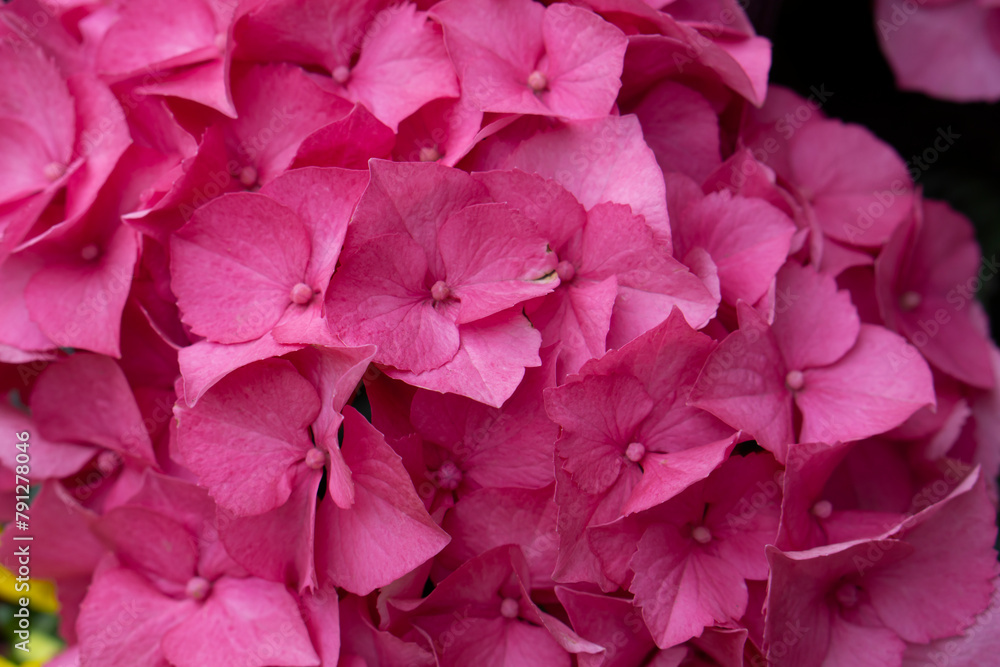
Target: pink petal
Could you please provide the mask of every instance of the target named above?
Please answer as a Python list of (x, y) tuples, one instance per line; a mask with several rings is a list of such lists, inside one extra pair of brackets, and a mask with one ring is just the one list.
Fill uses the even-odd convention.
[(183, 400), (192, 408), (207, 391), (232, 371), (256, 361), (280, 356), (301, 349), (301, 345), (286, 345), (278, 343), (269, 332), (258, 339), (244, 343), (226, 345), (203, 340), (183, 348), (178, 353), (178, 359), (183, 380)]
[(451, 540), (431, 519), (420, 500), (398, 455), (390, 449), (381, 435), (354, 409), (345, 409), (345, 438), (342, 452), (353, 475), (356, 490), (355, 503), (350, 509), (341, 509), (329, 502), (321, 503), (317, 520), (320, 527), (319, 568), (341, 587), (360, 595), (366, 595), (379, 586), (384, 586), (437, 554)]
[(723, 561), (689, 546), (692, 540), (681, 536), (677, 528), (655, 526), (645, 531), (631, 565), (637, 573), (629, 589), (636, 594), (636, 605), (642, 609), (643, 617), (658, 646), (666, 648), (700, 635), (704, 627), (727, 622), (740, 617), (745, 610), (748, 598), (745, 580)]
[(291, 493), (293, 465), (303, 460), (307, 451), (312, 448), (306, 429), (315, 419), (320, 409), (319, 399), (313, 386), (298, 374), (290, 362), (275, 359), (262, 361), (234, 371), (207, 393), (195, 408), (178, 407), (178, 449), (184, 461), (221, 506), (241, 516), (260, 514), (282, 505)]
[(839, 290), (832, 276), (818, 273), (813, 269), (789, 263), (778, 272), (776, 314), (771, 328), (788, 368), (803, 371), (808, 368), (827, 366), (839, 360), (856, 344), (860, 324), (857, 312), (847, 291)]
[(529, 234), (530, 225), (525, 218), (505, 205), (483, 204), (468, 207), (447, 219), (439, 228), (438, 241), (447, 283), (460, 303), (457, 324), (465, 324), (499, 312), (526, 300), (546, 294), (557, 286), (555, 273), (556, 259), (543, 238)]
[(719, 121), (715, 111), (704, 97), (687, 87), (672, 81), (664, 81), (650, 90), (633, 110), (642, 125), (645, 139), (654, 153), (661, 169), (665, 172), (681, 172), (700, 182), (721, 164)]
[[(184, 320), (194, 332), (216, 342), (239, 343), (258, 338), (274, 325), (292, 302), (290, 296), (291, 288), (304, 280), (311, 249), (308, 233), (294, 212), (267, 197), (258, 194), (242, 193), (219, 198), (198, 209), (190, 222), (171, 238), (171, 284)], [(253, 299), (234, 298), (238, 294), (251, 294)]]
[(775, 338), (764, 320), (750, 307), (740, 303), (738, 307), (741, 328), (728, 336), (710, 356), (690, 395), (689, 403), (713, 414), (731, 426), (753, 435), (761, 446), (773, 452), (782, 461), (788, 444), (795, 441), (792, 425), (792, 395), (785, 385), (785, 366)]
[(168, 63), (175, 65), (190, 64), (183, 58), (212, 47), (217, 31), (215, 17), (203, 1), (197, 0), (183, 0), (175, 6), (168, 7), (154, 1), (141, 0), (120, 6), (118, 18), (105, 34), (97, 53), (97, 66), (99, 73), (124, 75), (153, 70), (155, 66)]
[(691, 248), (700, 247), (708, 251), (717, 267), (723, 299), (732, 305), (741, 299), (751, 303), (757, 301), (764, 295), (789, 253), (791, 240), (796, 228), (790, 219), (778, 209), (759, 199), (730, 196), (727, 191), (711, 194), (684, 210), (675, 226), (679, 233), (675, 239), (676, 252), (683, 258)]
[(897, 335), (881, 327), (863, 324), (856, 345), (835, 365), (805, 371), (805, 387), (795, 395), (796, 403), (803, 414), (801, 442), (830, 442), (862, 439), (896, 427), (922, 407), (936, 404), (930, 370), (918, 352)]
[[(312, 667), (320, 664), (294, 598), (283, 585), (254, 578), (240, 579), (225, 577), (214, 582), (210, 594), (197, 612), (168, 631), (163, 637), (163, 655), (176, 667), (197, 667), (207, 662), (224, 667), (243, 665), (250, 667), (263, 667), (279, 662), (289, 667)], [(281, 647), (276, 647), (269, 637), (277, 630), (281, 632)]]
[(387, 375), (418, 387), (465, 396), (494, 407), (500, 407), (514, 392), (524, 376), (525, 368), (539, 366), (541, 362), (538, 353), (541, 335), (521, 313), (513, 309), (460, 327), (460, 348), (452, 360), (439, 368), (420, 373), (391, 369), (385, 369)]
[[(498, 164), (493, 164), (486, 168), (519, 169), (552, 178), (569, 191), (588, 209), (603, 201), (630, 205), (633, 213), (644, 217), (660, 243), (669, 247), (670, 234), (662, 175), (653, 153), (644, 141), (638, 119), (631, 115), (597, 120), (568, 122), (554, 129), (538, 132), (529, 137), (518, 137), (513, 150)], [(581, 162), (577, 156), (582, 156), (591, 156)]]
[(401, 234), (370, 240), (359, 248), (344, 253), (341, 264), (327, 291), (326, 309), (330, 328), (349, 346), (375, 344), (378, 348), (375, 361), (417, 373), (438, 368), (454, 359), (460, 345), (459, 331), (448, 309), (436, 307), (426, 283), (427, 260), (424, 250), (410, 238)]
[[(991, 388), (995, 381), (989, 361), (989, 345), (976, 320), (970, 297), (972, 288), (982, 282), (982, 276), (996, 271), (994, 259), (982, 260), (971, 223), (946, 204), (924, 200), (922, 204), (923, 213), (919, 225), (915, 216), (901, 224), (876, 261), (876, 284), (879, 308), (887, 326), (901, 333), (916, 344), (931, 364), (958, 379), (981, 388)], [(903, 304), (904, 295), (919, 296), (917, 304)]]
[(372, 29), (365, 33), (359, 58), (346, 85), (349, 95), (365, 104), (377, 118), (395, 132), (402, 120), (433, 99), (459, 96), (458, 82), (438, 26), (429, 21), (425, 12), (417, 12), (415, 5), (401, 5), (386, 9), (373, 17)]
[(282, 505), (265, 513), (245, 517), (233, 516), (219, 511), (219, 533), (228, 553), (252, 574), (261, 578), (282, 583), (302, 591), (307, 588), (315, 588), (317, 584), (314, 561), (316, 501), (322, 475), (317, 470), (300, 473), (301, 477), (294, 482), (290, 498)]
[(109, 238), (101, 256), (94, 263), (78, 260), (71, 263), (61, 263), (45, 267), (35, 274), (25, 289), (25, 301), (32, 319), (38, 324), (40, 330), (59, 346), (81, 348), (119, 358), (121, 318), (138, 252), (138, 239), (134, 231), (122, 224)]
[(160, 586), (161, 590), (172, 594), (183, 590), (183, 586), (195, 575), (198, 562), (198, 545), (193, 535), (181, 524), (167, 516), (142, 508), (124, 506), (115, 508), (103, 516), (95, 525), (95, 533), (112, 548), (122, 563), (141, 573)]
[(974, 472), (945, 499), (910, 519), (915, 527), (904, 532), (903, 538), (916, 549), (911, 556), (889, 568), (873, 573), (867, 585), (873, 605), (887, 626), (908, 642), (923, 643), (961, 633), (971, 624), (973, 617), (987, 605), (993, 592), (993, 581), (999, 570), (993, 548), (996, 536), (994, 505), (986, 497), (984, 480)]
[(344, 118), (335, 121), (317, 130), (306, 138), (299, 147), (292, 165), (293, 168), (312, 166), (325, 167), (340, 167), (352, 169), (366, 169), (369, 158), (384, 158), (388, 157), (396, 139), (391, 129), (387, 127), (361, 104), (357, 104)]
[(724, 461), (736, 443), (736, 435), (717, 442), (698, 446), (667, 454), (648, 454), (643, 460), (643, 473), (641, 479), (634, 489), (623, 509), (623, 514), (628, 515), (648, 509), (667, 501), (697, 482), (704, 479)]
[(118, 364), (110, 358), (89, 354), (76, 354), (61, 362), (50, 366), (40, 375), (33, 391), (31, 402), (34, 419), (43, 426), (42, 433), (50, 439), (57, 441), (93, 444), (122, 453), (150, 465), (156, 465), (156, 460), (148, 432), (127, 380)]
[(1000, 55), (990, 34), (989, 8), (982, 2), (957, 2), (920, 5), (906, 15), (902, 25), (894, 14), (895, 5), (881, 0), (875, 4), (876, 29), (880, 32), (880, 46), (893, 69), (899, 88), (918, 91), (947, 100), (960, 101), (995, 101), (1000, 98)]
[(344, 169), (303, 168), (288, 172), (263, 186), (259, 191), (294, 212), (304, 226), (309, 235), (311, 252), (305, 274), (305, 281), (319, 289), (318, 299), (322, 300), (322, 296), (333, 272), (343, 244), (349, 220), (368, 182), (366, 172)]
[(805, 190), (823, 232), (835, 239), (866, 247), (882, 245), (909, 212), (913, 202), (912, 184), (903, 161), (895, 151), (861, 126), (844, 124), (835, 119), (805, 125), (798, 130), (790, 147), (790, 178), (795, 185)]
[(110, 667), (134, 667), (138, 661), (151, 667), (167, 667), (168, 663), (160, 647), (161, 640), (168, 631), (195, 613), (197, 606), (193, 600), (177, 601), (167, 597), (155, 589), (141, 576), (127, 569), (116, 567), (110, 567), (99, 571), (84, 601), (78, 621), (78, 629), (81, 639), (81, 664), (98, 664)]
[(572, 476), (574, 483), (587, 493), (601, 493), (617, 480), (624, 462), (622, 454), (636, 432), (637, 428), (653, 409), (654, 402), (637, 379), (626, 375), (590, 376), (545, 392), (546, 410), (552, 420), (562, 426), (562, 435), (556, 445), (563, 468)]
[(612, 107), (619, 91), (623, 60), (628, 40), (619, 29), (587, 10), (569, 5), (558, 4), (546, 7), (542, 22), (542, 35), (548, 59), (544, 73), (549, 83), (549, 90), (538, 95), (542, 102), (552, 110), (553, 115), (571, 119), (594, 118), (606, 115)]

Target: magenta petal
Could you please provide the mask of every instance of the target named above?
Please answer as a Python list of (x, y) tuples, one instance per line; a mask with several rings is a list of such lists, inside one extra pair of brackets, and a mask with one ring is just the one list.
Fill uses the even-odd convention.
[(309, 135), (346, 115), (351, 109), (351, 103), (339, 96), (324, 89), (302, 69), (287, 63), (287, 55), (283, 54), (276, 64), (254, 66), (248, 70), (235, 70), (232, 82), (233, 97), (239, 116), (226, 127), (228, 145), (238, 163), (250, 164), (257, 169), (259, 183), (266, 183), (285, 172), (294, 159), (299, 146)]
[(94, 262), (57, 263), (39, 270), (25, 288), (25, 300), (31, 317), (38, 325), (41, 331), (59, 346), (81, 348), (115, 357), (120, 357), (121, 318), (138, 253), (138, 235), (127, 226), (121, 225), (109, 238), (101, 256)]
[(186, 465), (191, 469), (220, 505), (241, 516), (264, 513), (283, 504), (290, 496), (294, 465), (304, 460), (307, 451), (313, 448), (306, 429), (316, 418), (321, 406), (316, 391), (286, 360), (273, 359), (260, 362), (234, 371), (207, 393), (195, 408), (178, 407), (176, 413), (179, 421), (177, 447)]
[[(424, 440), (440, 446), (459, 464), (464, 476), (475, 485), (496, 488), (541, 488), (549, 486), (553, 480), (553, 445), (558, 434), (558, 427), (546, 417), (540, 394), (544, 388), (551, 385), (551, 363), (527, 370), (523, 382), (501, 408), (490, 407), (466, 397), (423, 390), (415, 392), (409, 412), (412, 425)], [(519, 451), (515, 460), (510, 457), (512, 449)]]
[(198, 545), (193, 535), (181, 524), (165, 515), (142, 508), (124, 506), (113, 509), (96, 522), (95, 533), (106, 543), (111, 546), (122, 563), (144, 574), (151, 580), (161, 584), (164, 590), (174, 593), (181, 589), (196, 572), (198, 560)]
[(533, 585), (541, 588), (551, 585), (550, 573), (554, 570), (557, 543), (556, 524), (556, 507), (552, 497), (552, 487), (541, 489), (482, 488), (465, 495), (445, 517), (443, 527), (453, 539), (436, 560), (454, 570), (470, 559), (491, 549), (507, 544), (520, 544), (527, 560)]
[(731, 426), (753, 435), (761, 446), (773, 452), (782, 461), (788, 444), (796, 441), (792, 426), (792, 396), (785, 384), (785, 365), (773, 334), (761, 316), (741, 302), (738, 306), (741, 328), (727, 337), (708, 359), (691, 393), (690, 404), (708, 411)]
[(52, 440), (96, 445), (122, 453), (150, 465), (156, 465), (156, 460), (149, 434), (127, 379), (118, 364), (108, 357), (89, 354), (76, 354), (61, 362), (50, 366), (40, 375), (32, 395), (30, 404), (36, 421), (41, 425), (42, 433)]
[(351, 169), (366, 169), (369, 158), (387, 158), (395, 143), (396, 138), (391, 129), (385, 126), (362, 105), (356, 104), (347, 116), (317, 130), (303, 141), (296, 154), (292, 168), (313, 166), (324, 167), (341, 167)]
[(771, 328), (789, 370), (803, 371), (809, 368), (829, 365), (842, 358), (854, 345), (857, 339), (860, 323), (856, 308), (852, 304), (849, 292), (838, 289), (834, 277), (789, 262), (778, 272), (776, 314)]
[(608, 338), (608, 345), (618, 348), (664, 321), (676, 305), (693, 328), (701, 328), (714, 316), (718, 303), (702, 281), (683, 265), (664, 252), (644, 219), (635, 215), (625, 206), (601, 202), (588, 212), (587, 223), (582, 237), (578, 270), (582, 278), (601, 279), (615, 275), (619, 288)]
[(937, 2), (922, 4), (904, 14), (905, 20), (901, 22), (897, 16), (895, 4), (886, 0), (879, 0), (875, 5), (876, 26), (881, 36), (879, 44), (892, 67), (898, 86), (903, 89), (919, 91), (942, 99), (958, 101), (995, 101), (1000, 99), (1000, 54), (997, 50), (995, 37), (991, 39), (990, 10), (990, 2)]
[(700, 183), (721, 164), (719, 129), (719, 119), (708, 101), (698, 93), (683, 85), (667, 80), (651, 89), (633, 111), (641, 123), (645, 138), (663, 171), (684, 173)]
[(649, 453), (643, 460), (643, 475), (622, 510), (623, 514), (628, 515), (648, 509), (667, 501), (697, 482), (705, 478), (725, 460), (736, 443), (737, 435), (720, 441), (666, 454)]
[(458, 328), (448, 309), (435, 306), (428, 288), (424, 283), (427, 270), (427, 260), (424, 250), (409, 237), (398, 234), (366, 241), (360, 248), (343, 253), (341, 266), (337, 271), (327, 291), (326, 305), (328, 321), (333, 332), (351, 346), (374, 344), (378, 347), (375, 361), (413, 372), (422, 372), (441, 367), (453, 359), (460, 345)]
[(442, 24), (449, 54), (455, 59), (464, 94), (470, 97), (473, 103), (482, 110), (504, 113), (545, 113), (546, 109), (528, 85), (528, 78), (534, 66), (544, 52), (541, 23), (546, 9), (533, 3), (521, 0), (505, 3), (488, 0), (468, 2), (453, 0), (437, 4), (430, 14)]
[[(625, 599), (576, 590), (558, 585), (554, 591), (558, 599), (566, 610), (574, 629), (582, 636), (605, 647), (607, 651), (596, 656), (580, 655), (578, 660), (581, 667), (628, 667), (640, 663), (655, 646), (642, 620), (640, 613), (631, 602)], [(653, 661), (654, 667), (667, 667)]]
[[(921, 203), (923, 215), (915, 215), (900, 225), (874, 264), (879, 309), (887, 326), (919, 344), (921, 352), (931, 364), (952, 376), (980, 388), (991, 388), (995, 383), (989, 358), (988, 340), (977, 321), (976, 310), (969, 296), (969, 289), (979, 283), (987, 271), (995, 271), (995, 259), (983, 261), (971, 223), (944, 203), (925, 200)], [(904, 304), (904, 297), (916, 300)]]
[(616, 276), (611, 276), (599, 282), (581, 279), (552, 293), (543, 300), (537, 309), (532, 311), (530, 317), (532, 324), (542, 331), (543, 345), (560, 343), (560, 377), (575, 373), (589, 360), (602, 356), (607, 350), (606, 341), (611, 323), (612, 313), (618, 289)]
[(416, 643), (405, 641), (386, 631), (381, 631), (373, 625), (365, 599), (348, 595), (340, 601), (340, 620), (342, 641), (341, 662), (352, 666), (365, 667), (369, 665), (407, 665), (411, 667), (434, 667), (437, 663), (432, 655)]
[(912, 184), (905, 165), (895, 150), (880, 141), (865, 128), (825, 119), (801, 127), (791, 143), (789, 160), (794, 184), (806, 190), (817, 219), (824, 233), (835, 239), (855, 245), (870, 247), (884, 244), (895, 228), (909, 212), (913, 204)]
[(304, 168), (290, 171), (263, 186), (260, 192), (288, 208), (296, 214), (309, 235), (311, 252), (304, 276), (305, 283), (319, 290), (319, 295), (313, 298), (320, 301), (334, 269), (342, 248), (349, 220), (368, 182), (368, 174), (362, 171), (334, 168)]
[(182, 0), (176, 5), (168, 7), (151, 0), (139, 0), (122, 6), (118, 11), (118, 18), (104, 35), (97, 53), (96, 69), (103, 74), (126, 75), (146, 71), (154, 71), (155, 66), (167, 63), (184, 64), (183, 57), (213, 44), (217, 31), (215, 18), (206, 3), (200, 0)]
[(857, 667), (883, 667), (887, 665), (899, 664), (906, 646), (905, 642), (889, 629), (877, 627), (866, 627), (854, 624), (842, 618), (834, 617), (830, 630), (831, 636), (829, 650), (826, 655), (824, 665), (851, 665)]
[[(634, 214), (643, 216), (660, 242), (669, 247), (670, 233), (662, 174), (654, 155), (643, 139), (641, 126), (634, 115), (572, 122), (519, 141), (503, 164), (494, 167), (515, 168), (552, 178), (573, 194), (588, 210), (603, 201), (629, 205)], [(599, 148), (601, 159), (586, 160), (581, 164), (573, 156)]]
[(729, 195), (726, 191), (711, 194), (684, 210), (673, 227), (680, 232), (674, 243), (679, 257), (684, 257), (690, 248), (701, 247), (708, 251), (718, 269), (722, 297), (731, 305), (742, 299), (750, 303), (756, 302), (764, 295), (789, 253), (791, 240), (796, 228), (790, 219), (780, 210), (760, 199)]
[(583, 376), (581, 381), (571, 382), (545, 392), (546, 410), (550, 418), (562, 427), (562, 435), (557, 443), (557, 450), (563, 468), (572, 476), (574, 483), (584, 491), (591, 494), (603, 492), (617, 480), (624, 462), (623, 450), (637, 434), (637, 428), (649, 415), (655, 404), (638, 379), (628, 375)]
[[(283, 585), (254, 578), (238, 579), (224, 577), (212, 583), (211, 592), (198, 611), (163, 635), (163, 655), (176, 667), (199, 667), (207, 663), (223, 667), (263, 667), (277, 663), (290, 667), (314, 667), (320, 664), (294, 598)], [(269, 638), (278, 628), (281, 633), (280, 648), (275, 647)]]
[(632, 560), (632, 567), (637, 572), (629, 588), (636, 594), (636, 605), (642, 608), (643, 617), (659, 647), (667, 648), (699, 635), (705, 627), (726, 622), (740, 617), (746, 608), (748, 597), (746, 584), (742, 577), (724, 561), (690, 546), (694, 541), (682, 536), (678, 528), (669, 525), (649, 527), (639, 543), (638, 550)]
[(359, 58), (346, 85), (349, 95), (365, 104), (379, 120), (395, 132), (400, 122), (432, 99), (459, 96), (458, 82), (438, 26), (430, 21), (425, 13), (417, 11), (415, 5), (398, 5), (384, 10), (373, 17), (373, 28), (364, 35)]
[[(238, 343), (258, 338), (273, 326), (291, 304), (290, 289), (305, 279), (311, 248), (310, 240), (301, 220), (290, 210), (261, 194), (240, 193), (219, 198), (198, 209), (190, 222), (171, 238), (171, 286), (177, 297), (183, 320), (197, 333), (217, 342)], [(251, 299), (239, 298), (239, 294), (254, 295)]]
[(3, 179), (4, 185), (0, 187), (0, 203), (13, 202), (46, 189), (51, 184), (45, 173), (45, 168), (54, 160), (45, 150), (44, 142), (29, 125), (14, 119), (4, 119), (4, 124), (0, 128), (0, 175)]
[(566, 4), (556, 4), (546, 8), (542, 22), (542, 35), (548, 59), (545, 73), (549, 90), (541, 93), (540, 98), (553, 114), (563, 118), (592, 118), (604, 116), (611, 110), (621, 85), (620, 77), (628, 39), (618, 28), (585, 9)]
[(385, 442), (384, 437), (355, 410), (348, 408), (345, 412), (344, 458), (352, 473), (355, 486), (355, 503), (350, 509), (340, 509), (330, 502), (321, 502), (318, 514), (318, 567), (338, 585), (360, 595), (366, 595), (378, 587), (386, 585), (438, 553), (451, 539), (430, 518), (397, 454)]
[(460, 327), (460, 348), (452, 360), (439, 368), (421, 373), (416, 373), (387, 368), (385, 374), (418, 387), (465, 396), (494, 407), (500, 407), (514, 393), (524, 376), (525, 368), (542, 365), (538, 352), (541, 335), (519, 311), (512, 309)]
[(283, 505), (262, 514), (245, 517), (231, 516), (223, 511), (219, 512), (219, 533), (228, 553), (251, 574), (272, 581), (280, 582), (302, 591), (308, 587), (315, 588), (317, 584), (314, 561), (316, 498), (322, 476), (320, 472), (302, 469), (301, 477), (294, 482), (291, 495)]
[(483, 204), (468, 207), (447, 219), (438, 229), (438, 241), (447, 283), (460, 303), (456, 323), (462, 324), (483, 318), (549, 292), (558, 285), (555, 273), (556, 257), (541, 237), (528, 234), (529, 223), (523, 216), (502, 204)]
[[(42, 332), (40, 327), (30, 317), (26, 300), (25, 287), (43, 265), (45, 256), (29, 252), (15, 254), (5, 258), (0, 266), (0, 281), (6, 287), (0, 294), (0, 343), (15, 348), (23, 352), (49, 350), (58, 346)], [(12, 226), (6, 226), (6, 233), (12, 233)], [(0, 218), (0, 226), (4, 222)]]
[(160, 78), (147, 85), (138, 86), (134, 92), (138, 94), (177, 97), (193, 101), (209, 107), (230, 118), (237, 118), (237, 113), (232, 98), (228, 81), (228, 68), (224, 59), (218, 58), (189, 67), (165, 75), (160, 73)]
[(301, 345), (287, 345), (276, 342), (272, 334), (268, 333), (260, 338), (248, 342), (229, 345), (202, 340), (179, 350), (178, 359), (183, 382), (183, 400), (192, 408), (205, 393), (228, 374), (236, 369), (261, 360), (280, 356), (301, 349)]
[(898, 426), (923, 406), (936, 404), (932, 378), (930, 370), (918, 351), (897, 335), (879, 326), (862, 324), (856, 345), (835, 365), (805, 371), (804, 388), (795, 394), (795, 401), (803, 415), (801, 442), (831, 442), (863, 439)]
[(993, 581), (1000, 569), (993, 546), (996, 536), (994, 505), (988, 499), (981, 473), (977, 471), (964, 480), (949, 496), (910, 519), (913, 528), (903, 532), (902, 537), (917, 549), (910, 557), (872, 576), (868, 587), (873, 605), (887, 627), (909, 642), (921, 643), (959, 634), (971, 624), (974, 615), (985, 607), (993, 594)]
[(165, 596), (150, 585), (144, 578), (128, 569), (110, 567), (98, 571), (83, 603), (77, 627), (81, 640), (81, 664), (97, 664), (112, 667), (134, 667), (137, 663), (154, 667), (167, 667), (168, 663), (161, 650), (161, 640), (167, 632), (195, 613), (197, 606), (193, 600), (178, 601)]
[(75, 124), (74, 101), (58, 68), (34, 43), (22, 41), (17, 44), (25, 48), (7, 49), (0, 55), (0, 79), (5, 94), (0, 101), (0, 116), (25, 123), (41, 138), (46, 151), (52, 158), (66, 165), (71, 157), (75, 131), (81, 130)]

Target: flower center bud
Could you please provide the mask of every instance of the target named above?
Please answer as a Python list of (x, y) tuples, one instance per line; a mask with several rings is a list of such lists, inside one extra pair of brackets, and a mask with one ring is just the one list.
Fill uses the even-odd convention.
[(341, 65), (333, 69), (332, 76), (337, 83), (342, 84), (346, 83), (350, 77), (350, 70), (347, 66)]
[(420, 162), (434, 162), (440, 159), (442, 156), (437, 147), (428, 146), (420, 149), (419, 156)]
[(66, 166), (57, 162), (50, 162), (43, 169), (44, 176), (49, 180), (54, 181), (61, 177), (66, 172)]
[(244, 187), (249, 188), (256, 184), (258, 179), (258, 171), (253, 165), (247, 165), (240, 170), (238, 177), (240, 182)]
[(96, 465), (99, 471), (105, 475), (109, 475), (117, 469), (121, 464), (121, 458), (116, 452), (109, 450), (103, 450), (98, 456), (96, 460)]
[(207, 596), (211, 589), (211, 583), (207, 580), (198, 576), (190, 578), (186, 585), (185, 592), (188, 597), (195, 600), (202, 600)]
[(225, 51), (228, 39), (226, 33), (218, 33), (214, 39), (214, 44), (217, 49), (221, 52)]
[(440, 281), (435, 282), (431, 289), (431, 296), (436, 301), (442, 301), (446, 299), (450, 296), (451, 292), (449, 288), (444, 281), (438, 280)]
[(918, 307), (922, 303), (922, 298), (919, 293), (912, 291), (907, 291), (900, 296), (899, 303), (899, 307), (904, 311), (910, 311)]
[(798, 370), (792, 370), (786, 376), (786, 386), (793, 391), (797, 391), (802, 389), (804, 385), (804, 374)]
[(833, 507), (831, 502), (827, 500), (820, 500), (813, 505), (812, 512), (816, 517), (823, 519), (829, 518), (831, 516)]
[(632, 442), (626, 447), (625, 455), (628, 460), (637, 463), (642, 459), (646, 451), (644, 445), (639, 442)]
[(310, 302), (313, 296), (313, 290), (306, 283), (298, 283), (292, 287), (290, 294), (290, 298), (293, 303), (300, 305), (304, 305)]
[(80, 254), (81, 258), (85, 261), (91, 261), (97, 258), (100, 253), (99, 247), (95, 244), (88, 244), (81, 249)]
[(540, 70), (534, 70), (529, 76), (527, 80), (528, 85), (534, 92), (540, 92), (546, 89), (548, 84), (546, 76)]
[(440, 467), (437, 472), (437, 478), (439, 486), (444, 490), (453, 491), (460, 485), (463, 476), (461, 471), (453, 461), (447, 460)]
[(841, 605), (848, 608), (853, 608), (859, 603), (859, 588), (854, 584), (845, 582), (839, 586), (835, 594), (836, 598)]
[(711, 532), (704, 526), (696, 526), (692, 531), (691, 537), (700, 544), (706, 544), (712, 540)]
[(569, 260), (563, 260), (558, 263), (556, 270), (557, 274), (562, 282), (567, 282), (572, 280), (575, 276), (575, 267)]
[(519, 611), (519, 605), (516, 599), (505, 597), (502, 602), (500, 609), (501, 615), (506, 618), (510, 619), (517, 618)]
[(316, 470), (322, 469), (326, 462), (326, 456), (324, 452), (319, 449), (314, 447), (306, 453), (305, 462), (309, 468)]

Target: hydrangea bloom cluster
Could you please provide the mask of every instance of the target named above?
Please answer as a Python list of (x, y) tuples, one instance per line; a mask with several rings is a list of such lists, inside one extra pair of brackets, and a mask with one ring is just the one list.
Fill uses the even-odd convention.
[[(737, 1), (349, 0), (75, 0), (49, 5), (17, 0), (0, 11), (0, 377), (14, 398), (0, 407), (4, 433), (31, 432), (32, 572), (57, 583), (66, 648), (57, 667), (568, 666), (900, 666), (992, 664), (1000, 646), (995, 480), (1000, 469), (1000, 358), (977, 300), (981, 257), (969, 222), (945, 204), (924, 199), (898, 155), (865, 129), (824, 116), (818, 101), (767, 84), (771, 45), (752, 30)], [(0, 448), (3, 520), (14, 507), (16, 451)], [(3, 540), (0, 561), (14, 563), (17, 542)]]

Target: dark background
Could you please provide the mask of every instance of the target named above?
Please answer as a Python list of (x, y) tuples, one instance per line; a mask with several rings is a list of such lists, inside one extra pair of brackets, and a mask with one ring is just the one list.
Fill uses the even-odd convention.
[[(1000, 104), (948, 102), (896, 89), (893, 74), (881, 51), (870, 0), (823, 2), (816, 0), (751, 0), (743, 3), (758, 32), (774, 42), (771, 82), (788, 87), (807, 97), (811, 86), (823, 86), (833, 93), (822, 109), (827, 115), (863, 125), (896, 149), (905, 161), (931, 147), (939, 128), (950, 128), (960, 136), (917, 180), (927, 197), (945, 200), (973, 221), (985, 258), (1000, 254)], [(1000, 280), (988, 280), (979, 295), (990, 314), (994, 339), (1000, 342)]]

